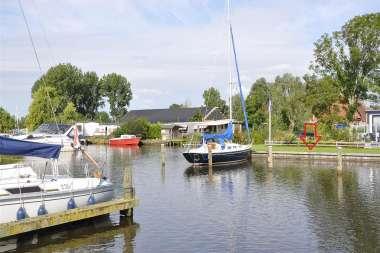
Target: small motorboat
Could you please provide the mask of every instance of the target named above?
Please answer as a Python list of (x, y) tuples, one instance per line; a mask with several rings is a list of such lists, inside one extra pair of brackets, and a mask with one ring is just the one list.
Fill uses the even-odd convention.
[(4, 223), (47, 214), (59, 212), (111, 200), (114, 194), (112, 183), (102, 176), (100, 172), (95, 177), (74, 178), (67, 175), (59, 175), (58, 164), (57, 160), (62, 146), (50, 144), (31, 142), (0, 137), (0, 154), (7, 155), (17, 155), (38, 157), (50, 159), (52, 167), (52, 175), (46, 175), (44, 171), (42, 176), (38, 177), (32, 167), (21, 164), (16, 164), (0, 165), (0, 223)]
[(120, 146), (134, 145), (138, 145), (140, 141), (141, 138), (134, 135), (122, 135), (119, 137), (115, 138), (111, 138), (109, 141), (109, 145)]

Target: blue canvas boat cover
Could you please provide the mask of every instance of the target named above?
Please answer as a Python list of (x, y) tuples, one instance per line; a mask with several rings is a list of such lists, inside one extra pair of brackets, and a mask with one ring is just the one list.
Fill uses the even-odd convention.
[(232, 122), (229, 122), (226, 130), (224, 133), (216, 134), (211, 134), (205, 133), (203, 134), (203, 138), (204, 142), (206, 142), (211, 139), (215, 140), (213, 141), (224, 142), (224, 140), (232, 140), (233, 138), (233, 129)]
[(41, 143), (26, 141), (19, 140), (3, 137), (0, 136), (0, 154), (8, 155), (31, 156), (45, 158), (51, 158), (56, 159), (59, 157), (61, 146), (57, 145)]

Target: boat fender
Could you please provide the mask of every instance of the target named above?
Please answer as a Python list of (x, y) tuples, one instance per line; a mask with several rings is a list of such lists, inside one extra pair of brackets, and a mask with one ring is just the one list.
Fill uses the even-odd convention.
[(38, 216), (44, 215), (48, 214), (47, 210), (44, 204), (42, 204), (39, 206), (38, 213), (37, 211)]
[(68, 211), (70, 209), (75, 209), (77, 206), (73, 197), (71, 197), (68, 202), (67, 207)]
[(25, 209), (22, 205), (18, 210), (16, 215), (17, 219), (17, 220), (21, 220), (27, 218), (27, 214)]
[(96, 203), (95, 198), (93, 193), (92, 192), (88, 199), (87, 203), (88, 205), (92, 205)]

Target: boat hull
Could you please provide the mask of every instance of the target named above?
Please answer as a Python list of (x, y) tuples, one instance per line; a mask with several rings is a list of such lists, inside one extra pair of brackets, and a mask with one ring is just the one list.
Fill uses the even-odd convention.
[[(250, 159), (251, 157), (251, 149), (249, 148), (247, 149), (242, 150), (227, 152), (213, 152), (212, 155), (212, 163), (215, 164), (224, 164), (235, 163), (244, 162)], [(199, 166), (208, 165), (208, 153), (200, 153), (188, 152), (184, 152), (183, 155), (188, 162)]]
[(140, 138), (130, 138), (128, 139), (111, 139), (109, 140), (109, 144), (115, 146), (126, 146), (133, 145), (135, 146), (139, 144), (140, 140)]
[[(71, 197), (73, 197), (77, 207), (83, 207), (88, 205), (88, 199), (92, 193), (96, 203), (108, 201), (113, 198), (113, 189), (112, 185), (104, 185), (106, 186), (101, 186), (91, 189), (85, 189), (74, 191), (69, 191), (49, 192), (45, 193), (43, 198), (46, 210), (50, 213), (62, 212), (68, 209), (68, 203)], [(0, 223), (4, 223), (18, 220), (17, 219), (17, 212), (20, 207), (20, 197), (18, 194), (11, 197), (3, 198), (0, 199)], [(34, 193), (32, 194), (23, 194), (22, 199), (23, 205), (26, 211), (27, 217), (34, 217), (38, 216), (38, 210), (42, 202), (41, 193)]]

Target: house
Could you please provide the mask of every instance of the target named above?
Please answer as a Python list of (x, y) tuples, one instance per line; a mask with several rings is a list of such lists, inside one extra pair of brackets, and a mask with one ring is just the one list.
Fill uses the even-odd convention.
[[(199, 132), (220, 132), (227, 128), (229, 120), (225, 118), (219, 108), (194, 107), (190, 108), (162, 109), (134, 110), (129, 111), (123, 121), (126, 121), (131, 119), (144, 118), (153, 123), (159, 123), (161, 126), (161, 135), (163, 140), (179, 138)], [(202, 117), (193, 117), (197, 115)]]

